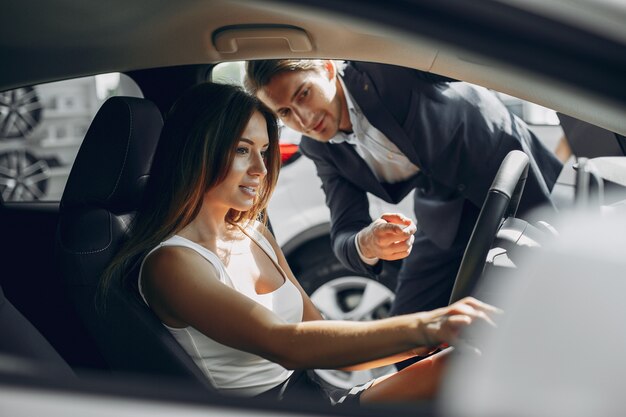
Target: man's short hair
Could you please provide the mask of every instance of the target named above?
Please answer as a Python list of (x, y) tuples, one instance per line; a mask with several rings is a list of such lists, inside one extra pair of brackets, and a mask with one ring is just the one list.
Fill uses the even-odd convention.
[(258, 91), (267, 85), (275, 75), (285, 72), (292, 71), (323, 70), (325, 61), (317, 59), (313, 60), (309, 59), (278, 59), (276, 60), (264, 60), (248, 61), (246, 65), (246, 76), (244, 82), (244, 86), (249, 93), (256, 95)]

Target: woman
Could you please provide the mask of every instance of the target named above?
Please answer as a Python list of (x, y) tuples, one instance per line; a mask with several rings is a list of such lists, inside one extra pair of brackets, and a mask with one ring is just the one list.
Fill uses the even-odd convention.
[(334, 368), (353, 370), (380, 366), (428, 352), (443, 343), (454, 344), (460, 329), (477, 321), (491, 322), (489, 315), (497, 309), (470, 298), (443, 309), (370, 322), (325, 321), (295, 278), (274, 238), (259, 220), (265, 218), (264, 210), (276, 183), (279, 167), (278, 130), (274, 116), (261, 102), (236, 87), (207, 83), (191, 89), (177, 101), (167, 118), (156, 154), (143, 206), (134, 220), (131, 237), (106, 271), (103, 283), (105, 290), (112, 277), (138, 278), (124, 273), (137, 258), (142, 260), (138, 284), (143, 299), (199, 366), (217, 389), (226, 394), (283, 398), (305, 391), (335, 402), (368, 402), (430, 398), (435, 393), (447, 353), (442, 352), (390, 376), (369, 382), (349, 392), (322, 390), (310, 374), (293, 369)]

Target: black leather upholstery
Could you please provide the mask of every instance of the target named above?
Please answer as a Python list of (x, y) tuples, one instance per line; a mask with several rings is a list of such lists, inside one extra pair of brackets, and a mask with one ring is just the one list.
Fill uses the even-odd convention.
[(74, 378), (75, 376), (72, 370), (45, 338), (39, 332), (5, 297), (2, 289), (0, 286), (0, 355), (11, 359), (0, 361), (0, 372), (52, 375), (56, 378)]
[(163, 122), (158, 108), (148, 100), (123, 97), (114, 97), (105, 102), (94, 119), (76, 158), (61, 201), (56, 243), (56, 248), (62, 274), (78, 312), (92, 333), (106, 360), (113, 371), (136, 372), (182, 378), (186, 382), (206, 390), (212, 389), (206, 378), (192, 360), (133, 291), (115, 283), (109, 292), (105, 308), (97, 309), (95, 299), (101, 274), (112, 258), (126, 234), (134, 212), (138, 207), (147, 180)]

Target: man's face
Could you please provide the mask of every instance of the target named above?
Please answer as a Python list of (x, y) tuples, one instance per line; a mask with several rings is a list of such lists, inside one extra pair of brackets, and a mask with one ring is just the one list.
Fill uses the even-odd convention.
[(333, 68), (329, 70), (321, 69), (317, 70), (295, 71), (282, 72), (274, 76), (266, 86), (258, 91), (257, 95), (264, 103), (274, 111), (285, 125), (312, 138), (322, 142), (328, 142), (339, 130), (344, 128), (346, 117), (349, 127), (349, 117), (344, 114), (345, 100)]

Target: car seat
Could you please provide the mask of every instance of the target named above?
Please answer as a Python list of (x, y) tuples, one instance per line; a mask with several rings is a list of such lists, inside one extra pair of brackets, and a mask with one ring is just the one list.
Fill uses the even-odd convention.
[(69, 366), (43, 336), (11, 303), (5, 296), (0, 286), (0, 334), (0, 354), (3, 360), (0, 360), (0, 372), (4, 373), (53, 376), (57, 378), (75, 378), (74, 374)]
[(136, 293), (114, 282), (103, 308), (96, 308), (96, 299), (101, 275), (129, 231), (129, 225), (139, 205), (148, 178), (152, 160), (163, 124), (160, 112), (155, 104), (145, 99), (122, 97), (112, 97), (104, 103), (94, 119), (81, 146), (71, 171), (60, 203), (58, 228), (56, 235), (56, 252), (62, 276), (79, 315), (88, 327), (112, 371), (137, 373), (169, 377), (207, 391), (215, 391), (205, 376), (147, 306), (141, 301)]

